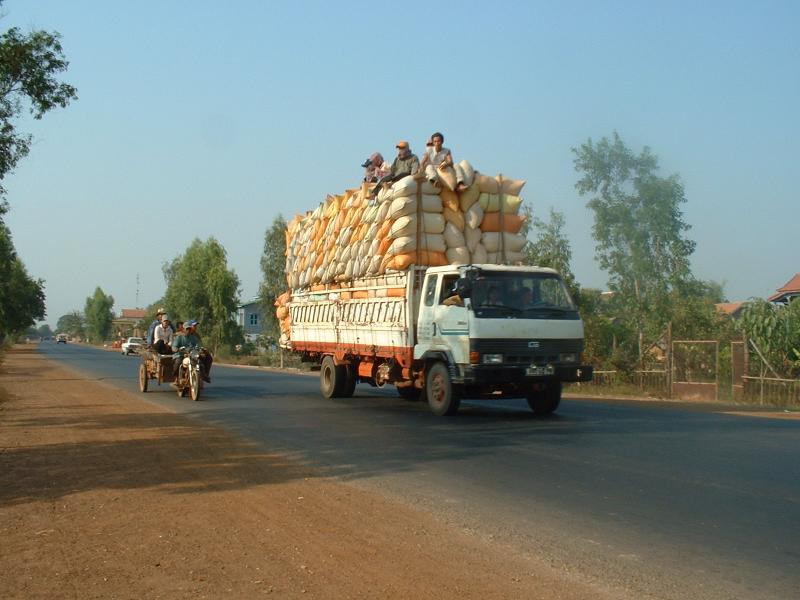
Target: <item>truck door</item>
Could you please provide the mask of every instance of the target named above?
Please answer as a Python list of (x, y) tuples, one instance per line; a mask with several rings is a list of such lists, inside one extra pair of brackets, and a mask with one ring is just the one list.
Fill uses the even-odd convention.
[(434, 331), (434, 324), (437, 295), (436, 296), (439, 277), (439, 274), (427, 274), (425, 280), (419, 309), (417, 327), (417, 343), (420, 354), (431, 348), (433, 343)]
[(435, 333), (433, 339), (433, 345), (449, 354), (457, 364), (467, 364), (469, 360), (469, 332), (467, 308), (463, 304), (458, 297), (456, 302), (452, 302), (453, 292), (459, 274), (447, 274), (440, 277), (441, 281), (438, 287), (437, 300), (434, 313)]

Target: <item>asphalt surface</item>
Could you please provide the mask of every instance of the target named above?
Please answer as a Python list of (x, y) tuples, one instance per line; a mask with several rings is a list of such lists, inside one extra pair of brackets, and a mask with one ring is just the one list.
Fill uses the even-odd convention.
[[(457, 417), (435, 417), (424, 404), (401, 400), (392, 387), (381, 390), (359, 385), (353, 398), (331, 401), (321, 398), (316, 376), (216, 366), (200, 402), (179, 398), (169, 386), (152, 386), (145, 399), (180, 413), (231, 429), (273, 451), (284, 453), (316, 467), (320, 473), (373, 489), (433, 513), (455, 526), (508, 545), (511, 551), (538, 557), (575, 574), (626, 591), (631, 598), (800, 599), (800, 420), (725, 415), (719, 407), (674, 403), (564, 399), (556, 416), (534, 417), (524, 401), (464, 402)], [(138, 358), (72, 344), (41, 343), (41, 352), (88, 377), (137, 393)]]

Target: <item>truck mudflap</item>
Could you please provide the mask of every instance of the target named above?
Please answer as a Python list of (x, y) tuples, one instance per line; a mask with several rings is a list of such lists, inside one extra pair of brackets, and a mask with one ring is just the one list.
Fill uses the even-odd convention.
[(454, 369), (453, 378), (454, 383), (469, 385), (480, 384), (517, 384), (532, 383), (542, 380), (556, 380), (564, 383), (592, 381), (593, 375), (593, 365), (588, 365), (469, 365)]

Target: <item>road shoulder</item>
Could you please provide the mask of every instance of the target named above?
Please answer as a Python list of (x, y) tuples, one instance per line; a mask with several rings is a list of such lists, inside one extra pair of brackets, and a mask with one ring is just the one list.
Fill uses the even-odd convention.
[(18, 346), (8, 353), (0, 370), (0, 543), (0, 597), (5, 598), (181, 598), (202, 595), (247, 598), (269, 592), (285, 598), (600, 598), (616, 596), (530, 557), (514, 556), (508, 548), (447, 526), (430, 515), (344, 483), (317, 477), (313, 472), (221, 430), (171, 412), (121, 390), (93, 382), (44, 358), (31, 347)]

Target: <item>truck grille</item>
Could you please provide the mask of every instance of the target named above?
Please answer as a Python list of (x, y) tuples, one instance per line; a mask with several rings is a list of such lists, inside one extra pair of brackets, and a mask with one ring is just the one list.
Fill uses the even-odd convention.
[(518, 364), (523, 365), (557, 363), (560, 353), (579, 353), (583, 351), (584, 344), (582, 339), (470, 339), (470, 351), (477, 351), (481, 354), (503, 354), (503, 364)]

